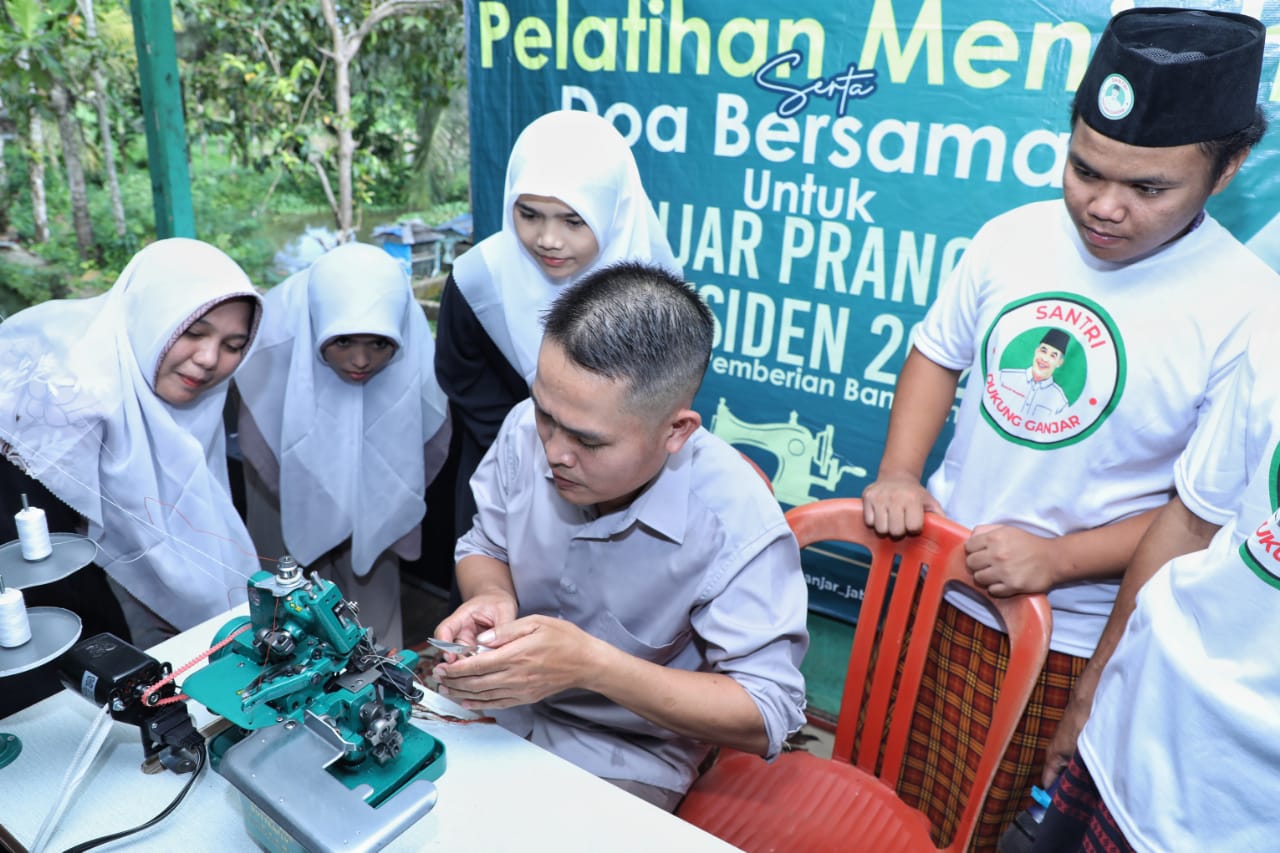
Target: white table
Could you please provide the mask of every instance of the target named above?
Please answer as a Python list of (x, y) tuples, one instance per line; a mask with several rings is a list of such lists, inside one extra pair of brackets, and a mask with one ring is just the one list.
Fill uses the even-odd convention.
[[(492, 724), (413, 721), (446, 745), (447, 770), (437, 782), (439, 798), (436, 808), (385, 849), (389, 851), (702, 851), (733, 851), (733, 847)], [(97, 710), (89, 702), (67, 690), (0, 721), (0, 732), (16, 733), (24, 744), (20, 757), (0, 771), (0, 823), (24, 844), (31, 846), (44, 816), (57, 796), (62, 777)], [(150, 776), (140, 772), (142, 748), (137, 727), (113, 722), (105, 745), (60, 822), (47, 849), (60, 850), (106, 833), (127, 829), (150, 819), (174, 798), (188, 777), (167, 772)], [(251, 851), (256, 849), (242, 822), (239, 793), (208, 767), (178, 809), (157, 826), (103, 849), (161, 851)], [(246, 605), (193, 628), (149, 651), (156, 658), (179, 667), (208, 646), (213, 635), (230, 617), (248, 611)], [(200, 727), (213, 717), (194, 702), (188, 704)]]

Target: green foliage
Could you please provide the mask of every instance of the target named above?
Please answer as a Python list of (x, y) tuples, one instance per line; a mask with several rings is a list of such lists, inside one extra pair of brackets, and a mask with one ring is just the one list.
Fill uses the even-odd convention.
[(469, 202), (463, 201), (447, 201), (422, 209), (403, 214), (400, 218), (405, 219), (418, 218), (428, 225), (433, 226), (441, 224), (467, 212), (470, 208)]
[[(4, 145), (5, 186), (0, 187), (0, 239), (12, 239), (47, 262), (40, 268), (0, 263), (0, 311), (58, 295), (84, 295), (107, 288), (138, 249), (156, 237), (131, 21), (125, 2), (96, 3), (97, 38), (89, 40), (75, 0), (0, 0), (0, 113), (16, 123), (20, 136)], [(272, 284), (272, 255), (305, 224), (331, 224), (315, 165), (325, 168), (336, 187), (333, 76), (329, 37), (317, 4), (247, 0), (173, 0), (185, 105), (197, 233), (235, 257), (258, 285)], [(383, 221), (411, 204), (428, 223), (439, 223), (465, 210), (468, 195), (464, 81), (464, 46), (461, 3), (379, 23), (351, 67), (353, 126), (357, 147), (353, 174), (357, 204), (365, 207), (367, 222)], [(75, 244), (68, 195), (45, 85), (59, 79), (77, 99), (73, 115), (81, 125), (92, 222), (101, 262), (80, 262)], [(116, 237), (105, 180), (96, 113), (88, 99), (92, 67), (104, 73), (126, 224), (126, 234)], [(36, 245), (27, 166), (33, 154), (44, 159), (50, 242)], [(33, 108), (46, 131), (43, 150), (25, 151), (28, 118)], [(343, 15), (367, 15), (368, 5), (344, 6)], [(447, 144), (434, 146), (444, 129), (450, 131)], [(432, 150), (448, 155), (431, 159)]]
[[(313, 196), (323, 200), (315, 175), (316, 162), (326, 169), (336, 187), (334, 87), (332, 65), (322, 53), (330, 48), (329, 35), (318, 10), (310, 4), (279, 3), (266, 6), (253, 0), (175, 0), (175, 9), (182, 23), (179, 45), (189, 106), (189, 136), (229, 134), (236, 161), (262, 171), (287, 170), (300, 183), (314, 184)], [(461, 3), (382, 21), (365, 41), (351, 69), (352, 129), (358, 144), (352, 175), (357, 204), (368, 207), (402, 206), (417, 182), (441, 111), (464, 82), (464, 39)], [(463, 198), (455, 182), (440, 198)], [(450, 164), (440, 174), (457, 174), (457, 164)]]
[[(250, 214), (267, 190), (271, 180), (271, 175), (227, 166), (193, 174), (192, 190), (197, 227), (200, 237), (224, 250), (240, 264), (255, 284), (262, 286), (274, 283), (270, 270), (273, 256), (277, 248), (263, 223)], [(280, 199), (291, 199), (290, 194), (284, 194)]]
[(24, 92), (32, 86), (42, 91), (56, 80), (66, 81), (82, 71), (86, 57), (79, 16), (75, 14), (75, 0), (4, 0), (4, 11), (12, 26), (0, 28), (0, 67), (13, 70), (12, 80), (24, 84), (20, 89)]
[(65, 291), (65, 285), (61, 276), (56, 269), (41, 267), (34, 268), (19, 264), (0, 261), (0, 317), (6, 317), (25, 307), (53, 298), (54, 294), (61, 290)]

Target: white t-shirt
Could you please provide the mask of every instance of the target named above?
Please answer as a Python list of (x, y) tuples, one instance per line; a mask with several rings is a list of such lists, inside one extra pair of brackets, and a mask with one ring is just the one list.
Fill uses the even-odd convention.
[[(1061, 201), (1025, 205), (993, 219), (981, 229), (917, 331), (913, 343), (929, 359), (950, 369), (970, 369), (955, 433), (942, 464), (927, 483), (948, 516), (965, 525), (1008, 524), (1041, 536), (1054, 537), (1110, 523), (1165, 503), (1173, 486), (1173, 466), (1208, 402), (1221, 393), (1230, 369), (1245, 345), (1244, 325), (1251, 312), (1280, 293), (1277, 277), (1212, 218), (1151, 257), (1125, 264), (1098, 261), (1084, 249)], [(1050, 591), (1054, 614), (1052, 649), (1078, 656), (1091, 656), (1114, 600), (1119, 581), (1071, 583)], [(1061, 364), (1052, 373), (1053, 387), (1040, 390), (1032, 407), (1007, 378), (1032, 367), (1037, 346), (1055, 328), (1069, 337)], [(953, 593), (954, 604), (992, 627), (999, 625), (984, 605)], [(1055, 389), (1066, 398), (1048, 405)]]
[(1280, 754), (1280, 517), (1277, 489), (1280, 460), (1280, 383), (1273, 374), (1280, 363), (1280, 343), (1269, 329), (1256, 334), (1225, 401), (1206, 417), (1177, 466), (1177, 489), (1182, 500), (1197, 516), (1224, 525), (1207, 549), (1172, 560), (1143, 587), (1125, 634), (1100, 679), (1091, 716), (1078, 746), (1104, 799), (1128, 840), (1139, 850), (1274, 850), (1280, 837), (1280, 813), (1275, 802)]

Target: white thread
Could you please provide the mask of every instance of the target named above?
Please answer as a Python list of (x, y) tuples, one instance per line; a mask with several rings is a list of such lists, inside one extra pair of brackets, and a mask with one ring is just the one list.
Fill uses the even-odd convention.
[(112, 730), (109, 704), (104, 704), (92, 720), (89, 728), (77, 748), (63, 777), (58, 799), (43, 820), (31, 849), (32, 853), (44, 853), (56, 827), (69, 803), (101, 749), (108, 735)]
[[(152, 530), (159, 534), (161, 541), (167, 541), (172, 545), (184, 548), (214, 565), (246, 580), (253, 574), (227, 564), (190, 543), (169, 535), (167, 531), (142, 518), (113, 500), (104, 493), (92, 488), (49, 457), (10, 434), (0, 434), (0, 440), (8, 441), (21, 456), (41, 461), (135, 521), (141, 526)], [(217, 578), (212, 572), (194, 561), (189, 567), (211, 578)], [(243, 588), (227, 588), (228, 602), (236, 592), (243, 592)], [(100, 551), (109, 559), (117, 559), (101, 549), (101, 544), (95, 543)], [(250, 552), (245, 552), (259, 561), (264, 558)], [(143, 549), (134, 559), (140, 559), (147, 549)], [(190, 528), (197, 533), (206, 532)], [(133, 560), (121, 560), (127, 563)]]
[(0, 647), (13, 648), (23, 645), (31, 639), (31, 633), (29, 620), (21, 590), (16, 588), (7, 588), (0, 591)]
[(15, 516), (23, 559), (30, 561), (37, 561), (48, 557), (52, 552), (52, 548), (46, 515), (43, 509), (35, 507), (25, 507), (14, 515)]

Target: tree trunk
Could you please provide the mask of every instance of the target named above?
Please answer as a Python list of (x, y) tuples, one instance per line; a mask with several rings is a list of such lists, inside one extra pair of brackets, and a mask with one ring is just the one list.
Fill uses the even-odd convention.
[(83, 262), (94, 257), (96, 249), (88, 207), (87, 191), (81, 156), (79, 127), (71, 114), (69, 93), (61, 83), (55, 83), (50, 89), (50, 97), (57, 119), (65, 168), (79, 255)]
[(33, 242), (38, 243), (47, 243), (50, 238), (47, 203), (45, 186), (44, 141), (40, 115), (36, 107), (31, 106), (28, 113), (27, 144), (29, 163), (29, 182), (31, 191), (33, 226)]
[(410, 167), (411, 183), (408, 195), (411, 207), (425, 209), (434, 203), (438, 195), (438, 190), (432, 174), (430, 161), (435, 132), (443, 113), (443, 108), (433, 105), (421, 106), (416, 123), (418, 142)]
[(350, 80), (349, 72), (351, 60), (359, 46), (359, 36), (353, 42), (347, 38), (338, 20), (333, 0), (323, 0), (322, 9), (331, 34), (335, 79), (335, 129), (338, 137), (337, 152), (338, 192), (337, 226), (339, 243), (346, 243), (352, 238), (353, 203), (353, 183), (352, 170), (355, 146), (352, 130)]
[(308, 160), (316, 171), (324, 193), (335, 219), (335, 224), (338, 229), (338, 243), (345, 242), (342, 238), (340, 209), (338, 203), (333, 194), (330, 182), (320, 158), (317, 154), (313, 154)]
[(352, 128), (349, 63), (339, 57), (335, 62), (335, 107), (338, 138), (337, 153), (339, 217), (339, 238), (342, 243), (352, 239), (353, 205), (353, 166), (355, 143)]
[(391, 17), (409, 14), (415, 11), (438, 5), (446, 0), (383, 0), (372, 7), (356, 29), (348, 35), (339, 22), (334, 0), (321, 0), (322, 12), (332, 38), (332, 57), (335, 67), (335, 123), (338, 136), (337, 161), (339, 190), (337, 223), (340, 243), (353, 239), (353, 166), (355, 143), (352, 129), (350, 86), (350, 67), (364, 39), (378, 23)]
[[(110, 196), (116, 236), (122, 238), (127, 234), (125, 216), (115, 162), (115, 146), (107, 104), (107, 96), (103, 74), (95, 58), (91, 74), (95, 92), (95, 102), (103, 149), (105, 168)], [(87, 36), (92, 41), (96, 41), (97, 36), (93, 0), (79, 0), (79, 5), (85, 19)]]
[[(5, 134), (0, 130), (0, 239), (6, 239), (10, 229), (10, 211), (12, 207), (12, 194), (8, 185), (9, 176), (5, 160)], [(0, 115), (5, 114), (3, 98), (0, 98)]]
[(104, 79), (100, 70), (96, 68), (91, 72), (95, 90), (95, 99), (104, 157), (104, 162), (116, 235), (121, 238), (125, 237), (127, 230), (121, 191), (116, 169), (115, 154), (115, 145), (108, 111)]

